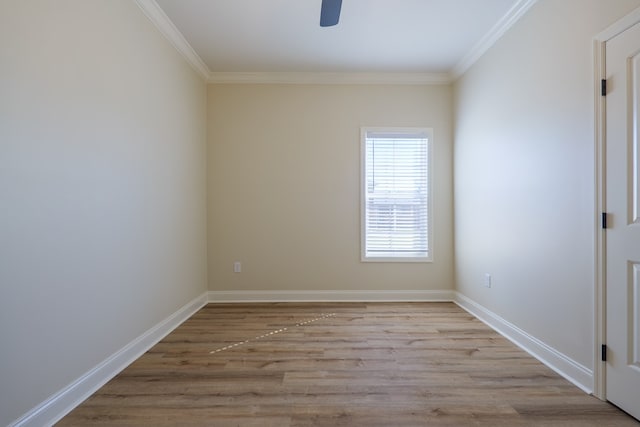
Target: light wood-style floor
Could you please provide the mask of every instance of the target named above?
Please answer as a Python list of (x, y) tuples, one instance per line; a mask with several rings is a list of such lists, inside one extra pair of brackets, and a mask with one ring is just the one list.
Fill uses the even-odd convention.
[(635, 426), (639, 423), (613, 406), (584, 393), (479, 321), (452, 303), (355, 303), (297, 304), (209, 304), (59, 422), (59, 426), (274, 426), (282, 427), (335, 426)]

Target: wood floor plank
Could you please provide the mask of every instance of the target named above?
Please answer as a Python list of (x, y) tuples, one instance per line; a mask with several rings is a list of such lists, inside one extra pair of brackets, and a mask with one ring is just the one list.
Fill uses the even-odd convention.
[(584, 393), (453, 303), (270, 303), (266, 304), (208, 304), (60, 421), (58, 426), (268, 426), (291, 427), (320, 426), (599, 426), (638, 426), (638, 422), (612, 406)]

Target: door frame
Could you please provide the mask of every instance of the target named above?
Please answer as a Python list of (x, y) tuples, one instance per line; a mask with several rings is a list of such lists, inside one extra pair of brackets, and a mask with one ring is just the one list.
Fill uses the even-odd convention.
[(640, 22), (640, 6), (622, 18), (594, 37), (593, 44), (594, 72), (594, 112), (595, 116), (594, 125), (595, 157), (595, 231), (595, 269), (594, 274), (595, 280), (594, 311), (594, 355), (593, 378), (593, 394), (602, 400), (606, 400), (606, 362), (601, 361), (601, 346), (606, 343), (606, 234), (601, 225), (601, 213), (606, 211), (605, 201), (606, 197), (605, 163), (606, 159), (606, 105), (605, 98), (601, 93), (601, 81), (606, 78), (606, 45), (609, 40)]

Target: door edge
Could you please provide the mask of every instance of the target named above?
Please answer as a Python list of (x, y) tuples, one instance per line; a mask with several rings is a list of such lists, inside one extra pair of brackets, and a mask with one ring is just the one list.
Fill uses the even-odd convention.
[(601, 360), (602, 346), (606, 344), (606, 233), (601, 224), (601, 214), (606, 211), (605, 197), (606, 193), (605, 169), (606, 153), (606, 97), (602, 93), (602, 80), (606, 78), (606, 43), (613, 38), (636, 24), (640, 22), (640, 7), (638, 7), (595, 36), (593, 40), (593, 73), (594, 111), (595, 189), (594, 236), (595, 244), (594, 259), (594, 275), (595, 279), (594, 294), (594, 338), (593, 395), (602, 400), (606, 400), (606, 362)]

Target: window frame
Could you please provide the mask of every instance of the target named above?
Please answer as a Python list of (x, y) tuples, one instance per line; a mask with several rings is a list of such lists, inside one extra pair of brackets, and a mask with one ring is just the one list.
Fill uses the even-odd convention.
[[(423, 127), (376, 127), (362, 126), (360, 134), (360, 176), (360, 210), (361, 232), (361, 262), (383, 262), (394, 263), (398, 262), (421, 263), (429, 263), (433, 262), (433, 207), (432, 179), (433, 171), (433, 128)], [(366, 241), (367, 231), (367, 220), (366, 216), (367, 212), (366, 199), (367, 184), (366, 169), (366, 140), (369, 133), (405, 134), (411, 136), (421, 133), (427, 135), (427, 220), (427, 256), (373, 256), (367, 255)]]

